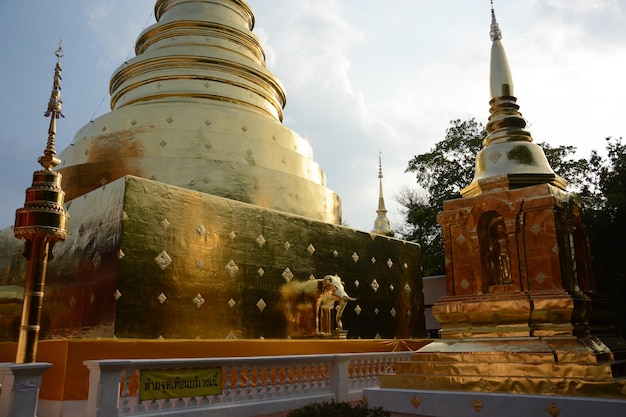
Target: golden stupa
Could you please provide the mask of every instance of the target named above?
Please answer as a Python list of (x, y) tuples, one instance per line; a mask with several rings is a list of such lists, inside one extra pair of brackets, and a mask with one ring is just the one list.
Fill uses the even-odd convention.
[(72, 145), (59, 155), (67, 199), (74, 199), (126, 175), (130, 175), (310, 218), (328, 223), (341, 224), (341, 204), (338, 196), (326, 187), (324, 171), (312, 160), (312, 150), (308, 142), (281, 124), (286, 98), (282, 85), (265, 66), (265, 55), (259, 40), (252, 32), (255, 16), (245, 1), (158, 1), (154, 13), (157, 22), (142, 32), (136, 42), (135, 57), (123, 63), (113, 74), (110, 82), (111, 112), (88, 123), (76, 133)]
[(549, 416), (626, 415), (626, 342), (612, 332), (610, 303), (596, 295), (589, 248), (580, 206), (575, 195), (565, 190), (566, 182), (551, 169), (541, 148), (533, 143), (513, 94), (512, 77), (501, 41), (501, 35), (492, 7), (491, 94), (488, 134), (477, 157), (475, 178), (458, 199), (445, 201), (438, 219), (444, 230), (447, 294), (437, 301), (431, 310), (441, 326), (441, 338), (418, 350), (409, 362), (398, 364), (395, 375), (381, 376), (381, 389), (366, 393), (371, 403), (394, 411), (425, 416)]
[[(244, 0), (157, 0), (154, 11), (156, 23), (144, 30), (136, 40), (136, 56), (115, 69), (110, 81), (111, 111), (87, 124), (77, 132), (71, 145), (59, 154), (67, 210), (71, 216), (67, 239), (55, 246), (54, 259), (49, 265), (41, 332), (41, 338), (242, 339), (303, 337), (398, 338), (424, 336), (420, 245), (341, 226), (341, 199), (326, 187), (324, 172), (314, 160), (308, 142), (281, 124), (286, 97), (279, 80), (266, 68), (263, 48), (253, 32), (254, 14)], [(25, 263), (20, 254), (22, 244), (7, 231), (0, 232), (0, 250), (8, 255), (0, 260), (1, 307), (0, 338), (15, 341), (21, 301)], [(305, 282), (338, 275), (345, 295), (341, 309), (343, 325), (327, 320), (324, 329), (316, 327), (312, 303), (303, 297), (294, 301), (289, 291), (298, 293)]]

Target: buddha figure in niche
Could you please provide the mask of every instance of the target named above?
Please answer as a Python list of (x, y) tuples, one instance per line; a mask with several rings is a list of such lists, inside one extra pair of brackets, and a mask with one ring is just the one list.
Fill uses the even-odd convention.
[(506, 226), (503, 217), (498, 213), (493, 210), (482, 215), (479, 221), (479, 238), (481, 250), (481, 260), (483, 272), (483, 291), (487, 293), (490, 286), (499, 285), (503, 285), (512, 283), (511, 263), (510, 260), (511, 254), (509, 246), (509, 238)]

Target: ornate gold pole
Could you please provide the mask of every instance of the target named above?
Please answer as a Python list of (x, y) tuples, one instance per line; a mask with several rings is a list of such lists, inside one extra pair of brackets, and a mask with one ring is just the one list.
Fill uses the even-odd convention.
[(24, 208), (17, 209), (14, 230), (15, 237), (25, 241), (24, 255), (28, 261), (22, 313), (16, 360), (17, 364), (35, 362), (40, 325), (47, 265), (48, 259), (52, 260), (52, 250), (55, 243), (66, 238), (69, 215), (64, 208), (64, 192), (61, 187), (61, 175), (52, 169), (61, 162), (56, 156), (54, 145), (56, 130), (56, 119), (62, 116), (62, 102), (60, 98), (61, 84), (61, 70), (60, 61), (62, 49), (59, 42), (59, 47), (55, 53), (57, 57), (52, 91), (45, 116), (51, 118), (46, 149), (38, 161), (44, 169), (34, 172), (32, 186), (27, 189)]

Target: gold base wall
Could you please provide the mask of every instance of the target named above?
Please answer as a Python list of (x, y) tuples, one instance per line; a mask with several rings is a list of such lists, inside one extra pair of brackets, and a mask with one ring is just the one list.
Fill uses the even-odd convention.
[[(312, 302), (287, 290), (296, 283), (337, 273), (344, 281), (346, 293), (358, 300), (348, 302), (343, 315), (343, 324), (349, 338), (404, 338), (425, 336), (419, 245), (247, 204), (131, 176), (127, 176), (67, 203), (71, 218), (68, 238), (54, 247), (55, 259), (49, 264), (42, 320), (42, 338), (83, 338), (106, 337), (153, 339), (242, 339), (311, 337), (315, 332)], [(23, 283), (25, 259), (20, 257), (22, 243), (5, 232), (3, 237), (8, 256), (0, 262), (0, 294), (6, 294), (0, 301), (3, 340), (15, 340), (21, 302), (20, 296), (11, 296)]]

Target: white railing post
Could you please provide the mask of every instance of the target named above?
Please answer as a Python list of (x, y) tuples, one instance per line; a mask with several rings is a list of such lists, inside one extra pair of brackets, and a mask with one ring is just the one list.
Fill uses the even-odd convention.
[(349, 369), (350, 359), (344, 356), (335, 355), (332, 362), (331, 379), (331, 388), (335, 395), (335, 400), (338, 402), (345, 402), (349, 401)]
[(37, 407), (42, 375), (48, 369), (53, 365), (49, 363), (42, 362), (38, 363), (27, 363), (23, 364), (7, 363), (0, 364), (0, 411), (4, 417), (36, 416)]
[(97, 415), (100, 387), (100, 375), (101, 377), (99, 362), (97, 361), (85, 361), (84, 364), (89, 370), (89, 385), (87, 406), (86, 413), (86, 417), (96, 417)]
[(87, 412), (87, 417), (117, 417), (119, 414), (119, 404), (120, 385), (123, 371), (130, 366), (131, 362), (127, 360), (119, 361), (115, 360), (99, 361), (94, 360), (92, 361), (85, 361), (84, 364), (88, 367), (90, 372), (89, 389)]

